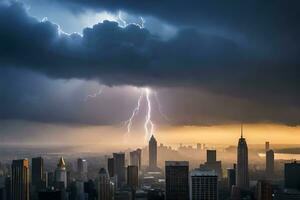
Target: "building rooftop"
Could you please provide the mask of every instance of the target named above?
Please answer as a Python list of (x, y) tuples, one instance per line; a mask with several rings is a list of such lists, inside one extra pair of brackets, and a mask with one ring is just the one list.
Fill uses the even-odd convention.
[(190, 176), (217, 176), (217, 173), (213, 170), (204, 170), (196, 169), (190, 172)]
[(189, 166), (189, 162), (187, 161), (165, 161), (165, 166)]

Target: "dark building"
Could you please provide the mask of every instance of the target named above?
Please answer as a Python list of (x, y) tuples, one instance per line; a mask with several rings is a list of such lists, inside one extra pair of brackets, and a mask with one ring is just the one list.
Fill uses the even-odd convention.
[(114, 165), (114, 175), (117, 176), (117, 187), (120, 188), (123, 184), (127, 183), (125, 181), (125, 154), (123, 153), (113, 153)]
[(237, 187), (238, 187), (245, 190), (249, 189), (249, 181), (248, 162), (248, 150), (246, 140), (247, 139), (243, 138), (243, 126), (241, 126), (241, 136), (238, 143), (237, 154), (237, 164), (236, 183)]
[(107, 163), (107, 167), (110, 178), (111, 177), (115, 176), (114, 175), (114, 158), (108, 158)]
[(130, 152), (130, 165), (132, 165), (137, 166), (140, 171), (141, 167), (141, 157), (142, 151), (141, 149), (137, 149), (137, 150)]
[(265, 151), (267, 152), (270, 148), (270, 144), (267, 140), (265, 143)]
[(138, 177), (139, 179), (138, 174), (138, 167), (133, 165), (131, 165), (127, 167), (127, 185), (133, 189), (136, 190), (138, 187)]
[(217, 161), (216, 158), (216, 150), (207, 150), (207, 161), (203, 164), (200, 165), (200, 169), (205, 171), (209, 170), (213, 170), (217, 173), (219, 180), (221, 180), (223, 176), (222, 171), (222, 166), (221, 161)]
[(155, 135), (152, 135), (149, 141), (149, 169), (152, 170), (156, 170), (157, 168), (157, 142), (154, 136)]
[(233, 168), (228, 168), (227, 171), (227, 181), (229, 182), (227, 182), (229, 190), (231, 190), (232, 186), (235, 185), (236, 185), (236, 163), (235, 165), (234, 163)]
[(43, 184), (44, 165), (43, 159), (42, 157), (35, 157), (37, 158), (32, 158), (32, 168), (31, 173), (32, 181), (32, 185), (36, 191), (42, 188)]
[(148, 190), (147, 193), (147, 200), (165, 200), (165, 196), (163, 191), (158, 189), (150, 189), (152, 190)]
[(286, 163), (284, 167), (285, 186), (285, 188), (290, 189), (295, 189), (300, 190), (300, 163), (297, 163), (296, 161), (291, 163)]
[(98, 200), (110, 200), (110, 178), (108, 173), (105, 168), (101, 168), (99, 172), (98, 189)]
[(270, 150), (266, 151), (266, 176), (268, 180), (272, 180), (274, 175), (274, 152), (273, 150)]
[(11, 199), (14, 200), (29, 200), (29, 161), (26, 159), (22, 159), (20, 160), (13, 160), (11, 168), (12, 170), (12, 174), (11, 195)]
[(259, 200), (272, 200), (272, 187), (270, 183), (266, 181), (262, 180), (260, 180), (257, 182), (256, 191), (256, 199)]
[(190, 173), (190, 200), (217, 200), (218, 198), (218, 177), (215, 171), (205, 171), (198, 169), (194, 170)]
[(61, 191), (54, 191), (48, 190), (50, 191), (45, 190), (47, 191), (40, 191), (38, 194), (39, 200), (63, 200), (63, 196)]
[(188, 161), (165, 161), (165, 166), (166, 186), (166, 200), (188, 200), (189, 198), (189, 165)]

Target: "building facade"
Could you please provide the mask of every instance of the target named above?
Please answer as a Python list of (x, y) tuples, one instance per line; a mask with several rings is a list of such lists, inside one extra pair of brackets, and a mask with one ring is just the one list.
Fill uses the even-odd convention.
[(23, 159), (19, 160), (13, 160), (11, 168), (12, 172), (11, 187), (11, 199), (14, 200), (29, 200), (29, 163), (28, 159)]

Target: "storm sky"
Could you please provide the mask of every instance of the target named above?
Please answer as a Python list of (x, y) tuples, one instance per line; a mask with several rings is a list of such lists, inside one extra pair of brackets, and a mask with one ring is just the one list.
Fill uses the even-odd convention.
[[(159, 1), (143, 0), (139, 1), (77, 0), (54, 1), (50, 0), (40, 1), (36, 0), (10, 1), (0, 2), (0, 127), (14, 126), (14, 122), (21, 120), (30, 123), (39, 123), (73, 125), (120, 126), (130, 115), (137, 102), (141, 87), (151, 88), (153, 108), (152, 119), (157, 126), (214, 125), (223, 125), (235, 123), (268, 123), (295, 126), (300, 123), (300, 68), (300, 48), (299, 1), (261, 1), (257, 0), (223, 2), (211, 0), (207, 1), (184, 1), (174, 0)], [(136, 124), (142, 125), (146, 108), (144, 100)], [(102, 95), (86, 99), (87, 96), (100, 91)], [(9, 131), (0, 131), (3, 135), (14, 134)]]

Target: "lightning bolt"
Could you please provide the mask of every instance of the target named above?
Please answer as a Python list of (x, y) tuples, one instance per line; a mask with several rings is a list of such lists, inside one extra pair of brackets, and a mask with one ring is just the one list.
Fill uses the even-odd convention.
[(127, 125), (127, 133), (128, 135), (131, 131), (132, 123), (135, 116), (138, 112), (140, 108), (141, 102), (142, 99), (144, 95), (144, 91), (141, 91), (140, 95), (138, 99), (137, 106), (133, 109), (132, 114), (128, 120), (124, 122), (126, 123), (123, 124)]
[(102, 94), (103, 90), (104, 90), (104, 86), (103, 86), (95, 93), (87, 95), (84, 99), (84, 101), (86, 101), (92, 98), (94, 98)]
[(160, 114), (166, 121), (170, 122), (171, 121), (167, 115), (163, 112), (162, 107), (156, 92), (155, 91), (154, 95), (158, 109), (158, 110)]
[(145, 131), (145, 139), (147, 140), (153, 135), (154, 129), (154, 125), (152, 121), (151, 120), (151, 110), (152, 110), (150, 97), (151, 91), (149, 88), (145, 88), (144, 90), (146, 95), (147, 108), (147, 112), (145, 121), (144, 125)]

